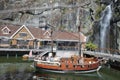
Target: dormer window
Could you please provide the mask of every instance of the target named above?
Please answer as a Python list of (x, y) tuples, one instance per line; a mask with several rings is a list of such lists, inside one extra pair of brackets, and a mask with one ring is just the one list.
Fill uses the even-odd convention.
[(48, 31), (47, 30), (44, 34), (45, 38), (50, 38), (51, 36), (50, 32)]
[(10, 30), (7, 26), (2, 29), (3, 34), (9, 34), (10, 32)]

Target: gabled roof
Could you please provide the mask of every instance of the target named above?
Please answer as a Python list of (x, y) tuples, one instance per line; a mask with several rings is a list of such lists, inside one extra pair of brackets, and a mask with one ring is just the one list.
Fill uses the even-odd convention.
[(43, 35), (45, 31), (37, 27), (27, 27), (31, 33), (34, 37), (36, 39), (42, 39)]
[(85, 36), (81, 34), (80, 35), (77, 33), (64, 31), (56, 31), (58, 32), (54, 32), (54, 36), (56, 40), (69, 41), (79, 41), (79, 39), (80, 37), (80, 41), (83, 42), (84, 42)]
[[(0, 31), (0, 36), (5, 36), (6, 37), (13, 38), (15, 34), (16, 34), (23, 28), (24, 28), (29, 32), (33, 39), (42, 40), (49, 40), (50, 42), (51, 38), (50, 36), (49, 38), (45, 36), (47, 35), (45, 34), (50, 33), (51, 36), (51, 34), (50, 30), (46, 31), (47, 30), (43, 30), (37, 27), (26, 27), (25, 25), (21, 26), (16, 26), (10, 25), (8, 26), (7, 24), (7, 26), (10, 30), (10, 34), (2, 34), (2, 31)], [(84, 36), (81, 32), (80, 34), (71, 32), (63, 31), (53, 31), (52, 39), (60, 41), (79, 41), (79, 37), (81, 42), (86, 42), (86, 36)], [(6, 26), (2, 25), (4, 26), (0, 26), (0, 30), (1, 30)]]
[(62, 32), (64, 31), (58, 31), (54, 32), (54, 37), (56, 40), (69, 41), (78, 41), (77, 37), (72, 34), (72, 33), (66, 31)]
[(2, 30), (7, 29), (9, 31), (11, 30), (6, 26), (1, 30), (4, 31)]
[[(0, 36), (10, 37), (9, 38), (21, 27), (17, 26), (9, 25), (0, 25)], [(3, 34), (2, 29), (4, 29), (6, 26), (8, 26), (7, 27), (10, 31), (10, 33), (8, 34)]]
[[(79, 41), (79, 38), (80, 38), (81, 43), (82, 42), (85, 42), (86, 40), (86, 36), (84, 36), (81, 32), (80, 34), (71, 32), (63, 31), (53, 31), (52, 39), (60, 41)], [(37, 39), (42, 40), (46, 40), (51, 41), (51, 37), (46, 37), (47, 33), (50, 33), (51, 36), (51, 31), (49, 30), (45, 31), (47, 30), (43, 30), (39, 28), (32, 27), (28, 27), (29, 31), (32, 33), (36, 40)], [(79, 37), (79, 36), (80, 36), (81, 37)]]
[(48, 30), (42, 35), (46, 37), (44, 38), (51, 38), (51, 32), (52, 31)]
[(25, 28), (29, 33), (32, 37), (34, 40), (35, 38), (33, 35), (25, 25), (22, 25), (10, 38), (12, 38), (23, 28)]
[[(67, 31), (53, 31), (52, 39), (54, 39), (54, 40), (58, 40), (58, 41), (79, 41), (79, 38), (80, 38), (80, 40), (81, 42), (85, 42), (86, 38), (83, 34), (80, 33), (80, 35), (78, 33), (67, 32)], [(51, 40), (51, 38), (46, 38), (46, 36), (44, 35), (42, 36), (42, 40)], [(46, 33), (46, 32), (43, 32)], [(80, 36), (80, 37), (79, 37)]]

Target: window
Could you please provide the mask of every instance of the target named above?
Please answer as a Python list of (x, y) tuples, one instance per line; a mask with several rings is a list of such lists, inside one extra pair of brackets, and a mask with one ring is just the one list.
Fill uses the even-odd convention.
[(18, 40), (18, 44), (26, 44), (24, 45), (28, 44), (28, 41), (24, 40)]
[(1, 38), (1, 43), (4, 44), (9, 44), (10, 40), (3, 38), (2, 40)]
[(22, 37), (26, 37), (27, 35), (27, 33), (26, 32), (23, 32), (19, 33), (19, 36)]

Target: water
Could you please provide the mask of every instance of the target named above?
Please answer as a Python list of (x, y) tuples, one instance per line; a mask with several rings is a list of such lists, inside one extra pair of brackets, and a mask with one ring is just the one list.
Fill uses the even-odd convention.
[[(119, 80), (120, 76), (120, 71), (115, 70), (107, 67), (102, 67), (102, 69), (98, 72), (91, 73), (87, 74), (65, 74), (53, 73), (42, 71), (38, 72), (40, 73), (35, 72), (35, 71), (30, 65), (33, 63), (28, 61), (25, 62), (21, 60), (21, 62), (17, 63), (19, 62), (9, 62), (11, 63), (4, 62), (2, 63), (1, 61), (0, 66), (0, 80)], [(7, 57), (3, 58), (6, 59), (6, 58)], [(16, 59), (15, 57), (14, 59)], [(18, 59), (20, 59), (19, 57)]]
[(101, 49), (106, 48), (107, 48), (106, 44), (108, 40), (109, 41), (108, 37), (109, 39), (108, 35), (110, 26), (110, 22), (112, 15), (112, 13), (111, 4), (107, 6), (103, 12), (100, 22), (100, 27), (101, 25), (100, 32), (100, 48), (103, 48)]

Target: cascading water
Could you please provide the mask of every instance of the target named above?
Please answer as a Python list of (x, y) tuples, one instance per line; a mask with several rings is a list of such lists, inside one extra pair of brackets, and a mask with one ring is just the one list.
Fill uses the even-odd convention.
[[(108, 38), (108, 34), (107, 34), (109, 31), (110, 26), (110, 22), (112, 15), (112, 13), (111, 4), (107, 6), (103, 12), (100, 22), (100, 48), (102, 49), (107, 48), (106, 44), (108, 39), (106, 38)], [(105, 52), (103, 50), (100, 52)]]

